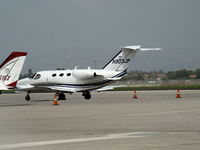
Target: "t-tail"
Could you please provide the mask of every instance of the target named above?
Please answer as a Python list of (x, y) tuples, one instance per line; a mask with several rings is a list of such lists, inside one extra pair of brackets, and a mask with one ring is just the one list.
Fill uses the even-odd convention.
[(16, 87), (16, 84), (18, 80), (24, 63), (27, 53), (28, 52), (12, 52), (7, 58), (0, 66), (0, 90), (6, 90), (11, 89)]
[(103, 68), (104, 70), (121, 71), (125, 71), (127, 70), (130, 63), (130, 62), (136, 54), (138, 51), (142, 51), (157, 50), (163, 50), (159, 48), (141, 48), (141, 46), (125, 46), (127, 47), (122, 47), (119, 53), (110, 60)]

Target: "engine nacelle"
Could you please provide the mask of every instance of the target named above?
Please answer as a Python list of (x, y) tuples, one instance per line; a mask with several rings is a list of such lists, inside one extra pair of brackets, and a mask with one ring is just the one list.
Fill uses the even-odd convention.
[(93, 78), (97, 76), (96, 72), (88, 70), (74, 70), (72, 73), (73, 77), (75, 77), (77, 79), (85, 80)]

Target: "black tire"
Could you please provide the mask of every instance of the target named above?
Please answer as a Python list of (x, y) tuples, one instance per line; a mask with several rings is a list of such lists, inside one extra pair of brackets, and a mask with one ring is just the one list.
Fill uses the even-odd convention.
[(85, 100), (90, 100), (91, 99), (91, 95), (86, 95), (84, 96)]
[(91, 95), (89, 91), (85, 91), (84, 90), (83, 95), (85, 99), (86, 100), (90, 100), (91, 99)]
[(26, 101), (30, 101), (30, 96), (28, 95), (26, 95), (25, 98)]
[(66, 100), (66, 98), (64, 93), (60, 93), (58, 96), (58, 100)]

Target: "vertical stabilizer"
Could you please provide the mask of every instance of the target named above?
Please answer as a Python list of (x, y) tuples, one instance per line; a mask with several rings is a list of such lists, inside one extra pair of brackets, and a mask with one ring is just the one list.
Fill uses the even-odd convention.
[(141, 48), (141, 46), (125, 46), (127, 47), (122, 47), (120, 52), (109, 61), (109, 62), (102, 68), (106, 70), (119, 71), (124, 71), (129, 68), (128, 67), (130, 63), (130, 62), (139, 50), (140, 51), (146, 51), (159, 50), (163, 50), (159, 48)]
[[(2, 87), (2, 89), (6, 87), (9, 88), (15, 88), (17, 81), (18, 80), (24, 63), (27, 53), (28, 52), (12, 52), (7, 58), (0, 66), (0, 85), (4, 85), (4, 87)], [(0, 88), (1, 90), (1, 86)]]
[(130, 62), (133, 58), (138, 50), (140, 50), (141, 46), (128, 46), (121, 48), (121, 51), (108, 62), (103, 68), (103, 69), (108, 70), (119, 71), (123, 71), (127, 69), (130, 63)]

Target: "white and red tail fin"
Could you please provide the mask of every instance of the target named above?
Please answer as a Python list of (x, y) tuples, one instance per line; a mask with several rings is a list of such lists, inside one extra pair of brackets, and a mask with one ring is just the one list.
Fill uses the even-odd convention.
[(120, 52), (109, 61), (109, 62), (102, 68), (106, 70), (119, 71), (123, 71), (127, 70), (130, 63), (130, 62), (134, 56), (135, 56), (138, 51), (142, 51), (157, 50), (163, 50), (159, 48), (141, 48), (141, 46), (125, 46), (127, 47), (122, 47)]
[(0, 66), (0, 90), (4, 90), (12, 88), (15, 88), (16, 84), (18, 80), (24, 63), (27, 53), (28, 52), (12, 52), (7, 58)]

